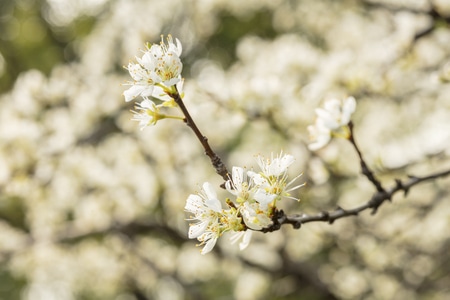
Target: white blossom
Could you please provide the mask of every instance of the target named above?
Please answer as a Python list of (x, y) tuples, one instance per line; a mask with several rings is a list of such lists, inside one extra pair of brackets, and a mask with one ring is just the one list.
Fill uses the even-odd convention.
[(303, 186), (303, 184), (292, 187), (290, 186), (302, 175), (300, 174), (288, 182), (288, 176), (287, 172), (288, 168), (295, 160), (292, 155), (284, 154), (282, 152), (274, 158), (273, 153), (271, 159), (266, 159), (260, 155), (256, 158), (261, 171), (260, 173), (253, 172), (249, 172), (249, 175), (254, 184), (258, 189), (255, 193), (255, 200), (261, 204), (261, 209), (265, 209), (268, 204), (284, 197), (292, 198), (289, 193)]
[(201, 250), (201, 254), (203, 255), (210, 252), (214, 247), (217, 242), (218, 237), (219, 239), (220, 233), (213, 227), (211, 227), (206, 230), (198, 237), (196, 238), (202, 243), (199, 245), (204, 245), (203, 249)]
[(237, 197), (236, 202), (242, 202), (247, 201), (252, 198), (255, 191), (252, 188), (252, 184), (248, 181), (247, 174), (242, 167), (232, 167), (232, 175), (231, 179), (226, 182), (225, 186), (228, 192), (229, 192)]
[(293, 156), (281, 153), (268, 159), (258, 155), (257, 161), (262, 172), (247, 171), (241, 167), (233, 167), (230, 179), (226, 181), (225, 187), (228, 192), (235, 197), (233, 202), (230, 198), (226, 201), (230, 209), (223, 210), (212, 186), (208, 183), (203, 184), (203, 192), (198, 195), (189, 195), (185, 209), (195, 215), (191, 220), (198, 221), (189, 228), (189, 237), (198, 239), (204, 247), (201, 253), (207, 253), (212, 249), (220, 236), (226, 232), (232, 231), (231, 242), (235, 243), (240, 239), (239, 248), (243, 251), (248, 245), (251, 238), (251, 231), (259, 231), (272, 225), (272, 218), (276, 208), (276, 201), (284, 197), (294, 198), (288, 193), (304, 185), (290, 186), (300, 175), (288, 182), (287, 168), (295, 161)]
[(176, 45), (170, 35), (167, 38), (167, 44), (165, 44), (162, 36), (160, 44), (154, 44), (147, 48), (141, 58), (136, 57), (137, 63), (129, 62), (127, 68), (134, 81), (124, 84), (132, 86), (123, 93), (127, 103), (139, 96), (146, 97), (152, 96), (154, 91), (155, 86), (159, 86), (165, 89), (169, 88), (181, 81), (181, 73), (183, 66), (180, 57), (182, 50), (181, 42), (176, 38)]
[(156, 106), (152, 101), (148, 99), (144, 99), (141, 103), (138, 103), (135, 108), (139, 111), (133, 111), (134, 116), (133, 116), (132, 120), (140, 122), (139, 123), (140, 129), (142, 130), (146, 127), (150, 125), (155, 125), (157, 121), (165, 117), (164, 116), (164, 115), (159, 114), (159, 107)]
[(159, 45), (157, 44), (152, 45), (149, 52), (152, 56), (156, 66), (155, 71), (160, 80), (164, 85), (168, 87), (172, 86), (181, 80), (181, 73), (183, 66), (181, 62), (180, 57), (182, 50), (182, 46), (180, 41), (176, 38), (176, 46), (173, 42), (172, 36), (170, 34), (167, 38), (167, 46), (163, 40), (163, 36), (161, 37), (161, 41)]
[(219, 220), (222, 212), (221, 204), (213, 187), (210, 183), (205, 182), (202, 187), (202, 192), (197, 195), (191, 194), (188, 198), (185, 206), (185, 210), (193, 214), (190, 220), (197, 222), (190, 225), (188, 234), (189, 238), (196, 238), (201, 242), (200, 245), (205, 245), (201, 253), (205, 254), (212, 250), (222, 232), (221, 232)]
[(307, 128), (309, 132), (310, 138), (312, 142), (308, 145), (308, 148), (313, 151), (315, 151), (323, 147), (328, 144), (331, 139), (331, 132), (329, 128), (327, 128), (323, 121), (323, 120), (318, 118), (315, 123), (314, 125), (309, 125)]
[(260, 155), (257, 156), (257, 162), (262, 171), (266, 177), (274, 176), (278, 177), (281, 175), (285, 175), (289, 166), (295, 161), (294, 156), (286, 154), (284, 156), (282, 152), (276, 157), (273, 157), (273, 153), (271, 159), (266, 159)]
[(123, 93), (126, 103), (134, 99), (139, 96), (146, 97), (151, 96), (153, 92), (154, 85), (160, 81), (159, 77), (155, 74), (154, 68), (148, 69), (143, 65), (130, 62), (127, 68), (130, 74), (134, 81), (126, 84), (132, 86)]
[(323, 108), (317, 108), (316, 111), (317, 117), (314, 125), (307, 126), (310, 134), (311, 142), (308, 147), (311, 150), (315, 151), (325, 146), (330, 141), (333, 136), (348, 138), (351, 135), (348, 127), (352, 115), (356, 108), (356, 103), (355, 98), (349, 97), (343, 101), (336, 99), (327, 100), (324, 104)]
[(261, 210), (258, 203), (256, 202), (250, 204), (249, 202), (244, 202), (240, 207), (240, 211), (242, 215), (244, 221), (247, 227), (253, 230), (260, 230), (267, 227), (272, 224), (272, 221), (265, 210)]

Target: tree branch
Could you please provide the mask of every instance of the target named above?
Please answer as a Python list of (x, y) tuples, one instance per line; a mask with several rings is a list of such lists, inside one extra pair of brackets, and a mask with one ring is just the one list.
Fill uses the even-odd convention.
[(193, 131), (205, 150), (205, 154), (210, 158), (212, 164), (215, 169), (217, 174), (219, 174), (226, 182), (229, 178), (229, 173), (225, 165), (217, 154), (213, 151), (208, 142), (208, 138), (201, 133), (191, 116), (186, 107), (177, 89), (176, 92), (169, 94), (170, 98), (171, 96), (180, 108), (185, 117), (184, 121), (188, 127), (190, 127)]
[(97, 238), (114, 233), (120, 233), (132, 237), (137, 235), (153, 233), (154, 235), (158, 235), (171, 240), (175, 243), (179, 244), (187, 240), (187, 238), (174, 229), (167, 225), (154, 222), (143, 222), (136, 221), (126, 224), (118, 224), (111, 227), (96, 231), (90, 231), (85, 233), (81, 233), (72, 228), (68, 228), (60, 233), (59, 237), (55, 239), (62, 243), (75, 243), (88, 238)]
[(364, 160), (361, 152), (359, 148), (356, 143), (353, 132), (353, 124), (350, 120), (350, 122), (348, 125), (350, 132), (350, 137), (348, 138), (354, 147), (359, 157), (360, 161), (360, 163), (363, 175), (364, 175), (373, 183), (377, 190), (377, 191), (381, 193), (385, 191), (380, 182), (375, 176)]
[(272, 232), (280, 229), (283, 224), (291, 224), (295, 229), (299, 229), (303, 224), (311, 222), (327, 222), (331, 224), (335, 221), (342, 218), (352, 216), (356, 216), (361, 212), (368, 209), (372, 209), (371, 215), (375, 214), (380, 206), (387, 200), (391, 201), (393, 195), (402, 190), (406, 196), (411, 188), (416, 185), (423, 182), (445, 177), (450, 175), (450, 169), (445, 171), (440, 172), (421, 177), (415, 176), (407, 176), (410, 178), (407, 181), (395, 180), (395, 186), (387, 190), (377, 191), (374, 194), (368, 202), (364, 204), (351, 209), (345, 209), (338, 207), (332, 211), (325, 211), (315, 215), (301, 214), (288, 216), (281, 210), (277, 210), (272, 220), (274, 223), (271, 227), (260, 230), (263, 232)]

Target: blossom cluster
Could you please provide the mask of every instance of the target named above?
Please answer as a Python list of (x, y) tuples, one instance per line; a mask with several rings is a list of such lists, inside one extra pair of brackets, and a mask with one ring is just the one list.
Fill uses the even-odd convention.
[(160, 111), (160, 107), (174, 107), (177, 105), (170, 96), (181, 90), (183, 81), (181, 77), (181, 73), (183, 66), (180, 57), (182, 50), (182, 46), (178, 38), (174, 44), (172, 36), (167, 36), (167, 44), (165, 44), (162, 36), (160, 44), (147, 45), (143, 53), (142, 57), (136, 57), (136, 62), (130, 62), (126, 68), (133, 80), (124, 84), (131, 86), (123, 93), (126, 102), (132, 101), (140, 95), (144, 100), (136, 105), (136, 111), (133, 111), (134, 115), (133, 120), (138, 121), (142, 130), (149, 125), (155, 125), (157, 121), (166, 118), (178, 118), (180, 117), (164, 115)]
[[(209, 253), (215, 245), (219, 237), (228, 232), (232, 234), (231, 239), (232, 243), (242, 240), (239, 244), (241, 251), (248, 246), (253, 231), (260, 231), (271, 226), (275, 215), (277, 202), (284, 197), (296, 199), (289, 194), (304, 185), (291, 186), (300, 175), (288, 182), (287, 169), (294, 161), (294, 156), (281, 153), (266, 160), (261, 155), (256, 158), (261, 172), (248, 171), (240, 167), (233, 167), (231, 175), (224, 185), (226, 191), (233, 197), (226, 199), (227, 208), (223, 208), (214, 188), (209, 182), (203, 183), (201, 191), (197, 194), (191, 194), (186, 201), (185, 210), (191, 214), (188, 236), (193, 239), (197, 238), (203, 248), (201, 254)], [(136, 63), (130, 62), (126, 68), (134, 80), (125, 84), (131, 86), (123, 93), (127, 103), (139, 96), (143, 98), (142, 102), (137, 104), (133, 119), (139, 122), (142, 129), (164, 118), (182, 119), (182, 117), (164, 114), (159, 110), (163, 107), (169, 108), (178, 106), (175, 100), (182, 101), (181, 89), (183, 81), (181, 77), (182, 65), (180, 58), (182, 46), (178, 39), (174, 42), (169, 34), (166, 45), (162, 36), (160, 44), (148, 45), (142, 57), (136, 57)], [(308, 130), (312, 141), (309, 145), (309, 149), (314, 151), (323, 147), (334, 137), (342, 137), (347, 139), (351, 136), (350, 119), (356, 107), (356, 101), (352, 96), (343, 101), (332, 99), (325, 102), (324, 107), (316, 109), (317, 118), (314, 125), (308, 126)]]
[(211, 183), (205, 182), (200, 193), (190, 195), (186, 202), (185, 210), (193, 215), (189, 220), (195, 222), (189, 225), (189, 238), (197, 238), (203, 248), (201, 253), (205, 254), (211, 251), (220, 237), (227, 232), (232, 233), (231, 240), (233, 244), (242, 239), (239, 245), (241, 251), (248, 246), (253, 231), (258, 231), (271, 226), (273, 222), (272, 218), (276, 209), (276, 203), (284, 197), (294, 199), (289, 193), (299, 188), (304, 184), (292, 186), (294, 182), (301, 174), (288, 182), (287, 168), (294, 162), (294, 156), (281, 153), (274, 158), (273, 154), (270, 160), (258, 155), (257, 160), (261, 172), (248, 171), (240, 167), (233, 167), (231, 177), (225, 184), (225, 188), (233, 197), (234, 201), (230, 199), (225, 200), (229, 208), (224, 210)]

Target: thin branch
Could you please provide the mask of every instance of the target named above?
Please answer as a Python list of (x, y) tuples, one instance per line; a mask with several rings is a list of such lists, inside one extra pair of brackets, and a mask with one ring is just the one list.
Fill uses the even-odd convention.
[(351, 121), (348, 126), (350, 131), (350, 137), (348, 138), (354, 147), (359, 157), (361, 166), (362, 172), (374, 185), (376, 187), (377, 191), (381, 193), (384, 192), (384, 188), (382, 186), (380, 182), (375, 176), (366, 163), (359, 148), (356, 143), (354, 136), (353, 129), (353, 124)]
[[(240, 258), (241, 261), (246, 267), (255, 268), (267, 274), (270, 274), (275, 281), (281, 278), (289, 276), (293, 280), (295, 281), (296, 286), (307, 286), (312, 289), (311, 293), (313, 293), (320, 299), (338, 299), (329, 288), (319, 277), (317, 268), (315, 268), (307, 262), (296, 262), (289, 256), (285, 248), (283, 248), (279, 251), (281, 262), (279, 266), (275, 268), (266, 266), (262, 264), (252, 261), (242, 256)], [(312, 297), (310, 293), (308, 297)]]
[(167, 238), (178, 244), (182, 243), (187, 240), (187, 238), (174, 229), (166, 225), (153, 222), (142, 222), (136, 221), (128, 224), (119, 224), (111, 226), (111, 227), (96, 231), (83, 232), (79, 232), (75, 229), (69, 227), (61, 232), (56, 240), (62, 243), (76, 243), (88, 238), (98, 238), (110, 234), (119, 233), (127, 236), (146, 235), (149, 233)]
[(180, 108), (185, 117), (184, 121), (193, 131), (205, 150), (205, 154), (210, 158), (212, 164), (215, 169), (217, 174), (219, 174), (226, 182), (229, 178), (229, 173), (225, 165), (217, 154), (213, 151), (208, 142), (208, 138), (201, 133), (191, 116), (186, 107), (177, 89), (176, 93), (170, 94), (170, 95), (174, 100)]
[(394, 5), (386, 3), (376, 3), (366, 0), (362, 2), (364, 2), (367, 7), (376, 8), (381, 8), (389, 11), (395, 13), (406, 11), (410, 13), (423, 15), (427, 15), (432, 18), (432, 23), (426, 28), (421, 31), (417, 32), (412, 39), (413, 43), (417, 42), (420, 39), (434, 32), (438, 28), (440, 24), (446, 24), (446, 26), (450, 25), (450, 17), (446, 16), (439, 12), (438, 8), (432, 1), (428, 1), (430, 8), (427, 10), (417, 9), (401, 5)]
[(450, 169), (448, 170), (432, 174), (424, 177), (410, 176), (408, 180), (404, 182), (398, 179), (395, 182), (395, 186), (387, 190), (377, 191), (374, 194), (368, 202), (364, 204), (351, 209), (344, 209), (340, 207), (332, 211), (325, 211), (315, 215), (302, 214), (289, 216), (285, 214), (282, 210), (276, 212), (273, 218), (274, 223), (271, 227), (261, 230), (264, 232), (270, 232), (278, 230), (285, 224), (291, 224), (295, 229), (299, 229), (302, 224), (313, 222), (327, 222), (331, 224), (336, 220), (346, 217), (352, 216), (356, 216), (361, 212), (368, 209), (372, 209), (372, 214), (376, 213), (378, 209), (386, 200), (390, 201), (394, 194), (403, 190), (405, 197), (411, 188), (416, 185), (423, 182), (439, 178), (442, 178), (450, 175)]
[(445, 17), (440, 14), (436, 9), (434, 5), (431, 2), (431, 9), (427, 13), (432, 19), (433, 21), (431, 25), (427, 28), (421, 31), (416, 33), (412, 41), (416, 41), (432, 33), (438, 28), (440, 23), (445, 24), (448, 26), (450, 23), (450, 17)]

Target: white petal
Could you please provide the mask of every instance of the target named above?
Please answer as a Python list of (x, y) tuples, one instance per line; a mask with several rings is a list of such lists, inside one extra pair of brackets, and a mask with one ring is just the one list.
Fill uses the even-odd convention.
[(338, 112), (340, 111), (341, 103), (341, 101), (337, 99), (330, 99), (326, 101), (325, 102), (323, 106), (325, 110), (333, 113)]
[(217, 195), (213, 187), (209, 182), (205, 182), (203, 185), (203, 189), (207, 198), (205, 202), (208, 207), (209, 208), (217, 212), (221, 212), (222, 210), (221, 204), (219, 200), (217, 199)]
[(346, 112), (353, 113), (355, 111), (356, 107), (356, 101), (354, 97), (348, 97), (345, 101), (343, 105), (343, 111), (348, 111)]
[(236, 195), (237, 194), (233, 186), (232, 181), (231, 179), (230, 179), (225, 182), (225, 187), (227, 191), (234, 195)]
[(317, 117), (318, 115), (318, 120), (319, 120), (328, 128), (332, 130), (337, 128), (340, 126), (338, 122), (336, 117), (330, 112), (328, 110), (320, 109), (322, 108), (317, 108), (316, 111)]
[(351, 116), (355, 110), (356, 108), (356, 101), (354, 97), (348, 97), (344, 102), (342, 110), (341, 123), (341, 125), (346, 125), (350, 122)]
[(315, 124), (307, 127), (308, 130), (312, 141), (308, 146), (308, 147), (311, 151), (315, 151), (323, 147), (330, 141), (331, 137), (331, 133), (330, 129), (326, 127), (321, 119), (317, 119)]
[(192, 224), (189, 228), (188, 235), (190, 239), (196, 238), (205, 233), (205, 231), (209, 223), (207, 220), (194, 224)]
[(180, 77), (174, 77), (176, 78), (171, 78), (168, 80), (162, 82), (165, 86), (169, 87), (174, 85), (178, 83), (181, 79)]
[(206, 201), (206, 205), (212, 210), (216, 212), (220, 212), (222, 211), (222, 207), (220, 201), (217, 199), (207, 199)]
[(237, 185), (241, 186), (244, 180), (244, 172), (243, 168), (239, 167), (233, 167), (232, 170), (232, 176), (233, 182), (236, 186)]
[(259, 230), (263, 228), (259, 222), (256, 211), (255, 210), (252, 206), (258, 205), (255, 203), (251, 205), (247, 202), (246, 201), (242, 207), (241, 205), (241, 210), (240, 210), (245, 223), (248, 228), (255, 230)]
[(231, 244), (235, 244), (238, 240), (242, 238), (245, 232), (246, 231), (233, 231), (230, 238)]
[(138, 96), (139, 96), (143, 89), (143, 87), (138, 85), (134, 85), (130, 87), (130, 88), (123, 92), (124, 98), (125, 96), (125, 101), (128, 102), (134, 99)]
[(282, 163), (285, 168), (289, 167), (295, 160), (295, 158), (291, 155), (288, 154), (284, 155), (281, 159)]
[(143, 87), (145, 87), (141, 93), (142, 98), (143, 97), (147, 97), (152, 96), (153, 91), (154, 87), (153, 85), (148, 85)]
[(190, 194), (186, 202), (185, 209), (187, 211), (195, 214), (200, 213), (201, 213), (203, 204), (202, 203), (202, 199), (199, 195)]
[(130, 62), (127, 67), (128, 70), (130, 75), (135, 81), (139, 81), (143, 80), (144, 76), (145, 76), (146, 72), (142, 67), (140, 64), (137, 64)]
[(272, 162), (269, 167), (269, 171), (267, 175), (279, 176), (287, 171), (287, 169), (295, 160), (293, 156), (291, 155), (283, 155), (285, 156), (275, 158)]
[(217, 198), (217, 195), (213, 186), (208, 182), (204, 182), (204, 183), (202, 187), (204, 191), (207, 198)]
[(277, 195), (267, 193), (264, 189), (259, 189), (255, 192), (254, 197), (254, 198), (260, 205), (260, 209), (264, 211), (267, 210), (269, 204), (275, 199)]
[(158, 44), (154, 44), (150, 47), (149, 51), (151, 55), (155, 57), (155, 60), (159, 59), (163, 54), (164, 54), (160, 45)]
[(241, 251), (248, 247), (249, 244), (251, 240), (252, 235), (252, 231), (251, 230), (247, 230), (243, 236), (243, 240), (239, 245), (239, 247)]
[(139, 104), (140, 106), (141, 107), (145, 109), (149, 109), (153, 111), (154, 106), (154, 102), (147, 98), (145, 99)]
[(203, 255), (211, 251), (215, 245), (218, 237), (214, 237), (210, 239), (206, 242), (206, 243), (204, 247), (201, 252), (202, 256)]
[(155, 67), (154, 57), (153, 57), (149, 51), (146, 51), (142, 58), (142, 59), (137, 58), (137, 60), (142, 66), (148, 70), (153, 71)]
[(125, 101), (128, 102), (134, 99), (138, 96), (140, 95), (145, 96), (149, 96), (151, 95), (153, 90), (153, 86), (146, 85), (134, 84), (134, 85), (125, 91), (124, 91), (123, 95), (125, 96)]
[(328, 135), (323, 135), (317, 136), (315, 141), (309, 144), (308, 147), (311, 151), (315, 151), (327, 145), (331, 139), (331, 137), (328, 133)]
[(261, 174), (254, 173), (251, 177), (252, 180), (256, 186), (264, 186), (268, 185), (267, 180), (260, 175)]
[(180, 56), (182, 52), (182, 45), (180, 41), (178, 41), (180, 40), (176, 38), (176, 45), (177, 43), (176, 49), (177, 47), (176, 52), (179, 57)]

